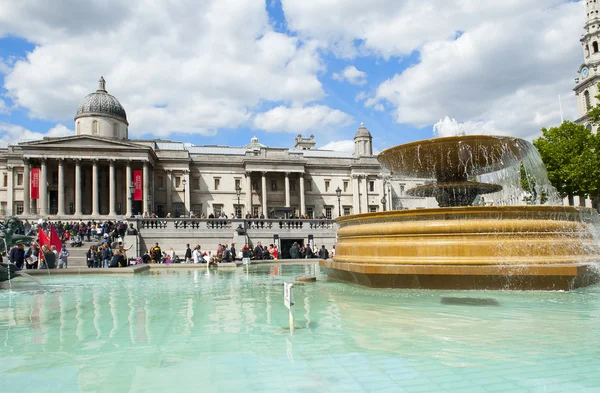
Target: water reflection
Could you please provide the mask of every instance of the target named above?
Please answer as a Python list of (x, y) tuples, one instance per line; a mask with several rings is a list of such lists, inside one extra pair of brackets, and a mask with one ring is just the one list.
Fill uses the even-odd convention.
[[(24, 285), (10, 294), (0, 291), (0, 333), (5, 342), (0, 357), (2, 379), (10, 386), (20, 386), (19, 381), (27, 380), (31, 391), (44, 391), (48, 378), (59, 377), (65, 391), (141, 391), (162, 389), (169, 392), (194, 390), (202, 380), (203, 391), (260, 391), (269, 389), (268, 377), (279, 379), (289, 375), (307, 381), (303, 388), (327, 391), (356, 390), (353, 368), (357, 366), (374, 380), (398, 375), (399, 370), (429, 378), (436, 367), (450, 367), (451, 372), (504, 370), (505, 376), (510, 364), (519, 364), (529, 375), (514, 375), (514, 379), (533, 378), (536, 372), (552, 370), (557, 359), (563, 360), (567, 369), (585, 363), (587, 368), (600, 366), (594, 350), (600, 342), (600, 287), (565, 293), (488, 292), (484, 295), (427, 291), (373, 290), (326, 281), (315, 265), (294, 267), (279, 264), (277, 269), (257, 267), (228, 273), (213, 271), (209, 277), (202, 271), (168, 272), (140, 277), (49, 278), (45, 280), (51, 289), (43, 292)], [(294, 287), (296, 331), (289, 336), (287, 310), (283, 304), (282, 283), (306, 273), (318, 275), (319, 282)], [(439, 303), (443, 296), (458, 298), (482, 296), (496, 299), (503, 307), (456, 307)], [(65, 385), (72, 380), (78, 381), (75, 388)], [(231, 378), (231, 370), (236, 370), (236, 378)]]

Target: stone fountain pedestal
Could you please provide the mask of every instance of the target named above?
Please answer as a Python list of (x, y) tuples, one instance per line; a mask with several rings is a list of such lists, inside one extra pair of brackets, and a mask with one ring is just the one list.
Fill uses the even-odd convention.
[(496, 207), (460, 207), (375, 213), (341, 217), (337, 220), (340, 227), (334, 260), (321, 261), (321, 266), (327, 268), (329, 277), (372, 287), (447, 289), (499, 289), (568, 290), (598, 282), (598, 275), (593, 265), (600, 261), (600, 251), (589, 227), (598, 223), (598, 215), (593, 209), (555, 206), (500, 206)]

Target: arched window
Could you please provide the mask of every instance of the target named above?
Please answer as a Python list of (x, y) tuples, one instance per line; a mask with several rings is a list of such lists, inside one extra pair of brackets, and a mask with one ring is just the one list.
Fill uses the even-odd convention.
[(113, 135), (116, 139), (118, 136), (118, 125), (117, 123), (113, 123)]
[(592, 45), (593, 47), (593, 53), (597, 53), (599, 50), (598, 42), (596, 41), (594, 41)]
[(99, 125), (98, 121), (94, 120), (92, 124), (93, 134), (94, 135), (99, 135)]
[(584, 93), (584, 101), (586, 109), (587, 110), (591, 105), (589, 90), (588, 92), (587, 89)]

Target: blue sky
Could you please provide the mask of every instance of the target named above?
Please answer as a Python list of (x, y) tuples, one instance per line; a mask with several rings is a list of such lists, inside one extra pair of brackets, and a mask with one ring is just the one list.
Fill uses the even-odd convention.
[(157, 1), (155, 9), (140, 11), (133, 0), (128, 6), (116, 1), (90, 1), (81, 8), (71, 0), (57, 1), (55, 10), (47, 10), (40, 0), (23, 0), (19, 7), (8, 2), (0, 13), (0, 138), (8, 142), (45, 135), (67, 135), (72, 130), (77, 104), (86, 94), (95, 91), (100, 74), (107, 79), (107, 90), (118, 98), (128, 113), (131, 137), (171, 139), (199, 144), (244, 145), (254, 134), (268, 146), (291, 147), (296, 134), (315, 135), (318, 147), (346, 149), (361, 121), (371, 130), (377, 151), (409, 141), (432, 137), (434, 124), (448, 116), (439, 126), (450, 131), (459, 128), (468, 133), (510, 134), (531, 139), (537, 136), (541, 127), (559, 124), (558, 96), (562, 95), (565, 118), (577, 118), (572, 86), (577, 68), (583, 59), (578, 41), (584, 22), (584, 4), (558, 0), (488, 1), (484, 6), (444, 1), (379, 1), (368, 4), (353, 0), (307, 0), (299, 3), (291, 0), (211, 0), (199, 7), (194, 1), (182, 0), (174, 7), (165, 1)]

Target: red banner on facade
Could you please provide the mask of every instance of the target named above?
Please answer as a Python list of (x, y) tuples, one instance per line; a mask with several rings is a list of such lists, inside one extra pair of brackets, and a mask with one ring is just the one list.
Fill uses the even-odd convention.
[(39, 199), (39, 195), (40, 173), (40, 168), (33, 168), (31, 169), (30, 178), (30, 195), (31, 199)]
[(134, 191), (134, 198), (132, 198), (136, 201), (142, 201), (143, 199), (143, 193), (142, 189), (143, 185), (143, 179), (142, 170), (134, 170), (133, 173), (133, 183), (135, 188)]

